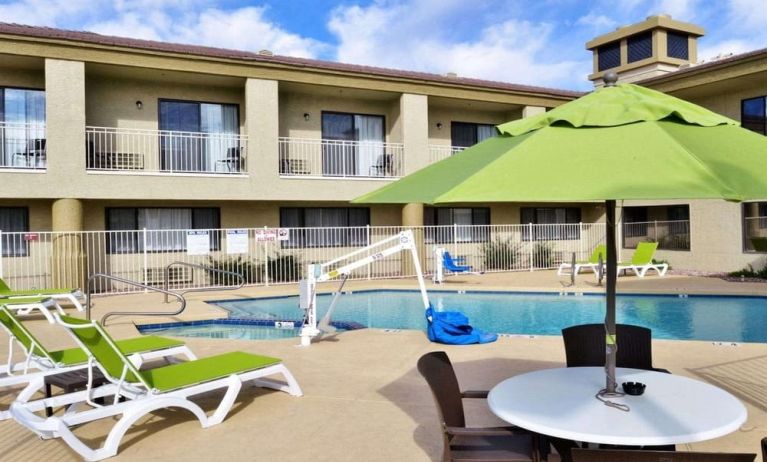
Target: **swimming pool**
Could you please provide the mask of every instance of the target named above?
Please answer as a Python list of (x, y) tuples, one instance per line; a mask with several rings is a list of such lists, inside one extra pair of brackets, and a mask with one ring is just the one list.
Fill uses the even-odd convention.
[[(767, 297), (647, 295), (618, 295), (618, 322), (645, 326), (653, 329), (653, 338), (739, 342), (767, 342)], [(429, 291), (431, 303), (439, 310), (462, 310), (475, 327), (491, 332), (532, 335), (559, 335), (564, 327), (586, 323), (602, 322), (604, 317), (604, 296), (600, 294), (566, 295), (539, 293)], [(418, 291), (376, 290), (350, 293), (341, 296), (333, 317), (334, 321), (374, 328), (424, 330), (426, 325)], [(302, 312), (298, 307), (298, 296), (212, 302), (229, 311), (232, 317), (239, 318), (300, 321)], [(319, 295), (318, 300), (318, 317), (323, 316), (331, 300), (331, 295)]]

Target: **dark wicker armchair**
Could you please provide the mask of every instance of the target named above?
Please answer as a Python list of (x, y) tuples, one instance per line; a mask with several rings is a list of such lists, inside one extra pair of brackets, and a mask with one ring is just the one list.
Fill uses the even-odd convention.
[[(562, 330), (566, 356), (567, 367), (602, 367), (605, 363), (605, 328), (603, 324), (585, 324), (566, 328)], [(650, 329), (639, 326), (623, 324), (616, 325), (617, 342), (618, 348), (616, 362), (617, 367), (622, 367), (671, 373), (667, 370), (653, 367), (652, 360), (652, 334)]]
[(466, 428), (462, 398), (487, 398), (487, 391), (471, 391), (461, 392), (453, 367), (445, 352), (432, 352), (424, 355), (418, 361), (418, 369), (429, 385), (437, 405), (443, 431), (444, 443), (443, 461), (534, 461), (545, 460), (547, 451), (541, 449), (541, 439), (536, 435), (517, 427)]

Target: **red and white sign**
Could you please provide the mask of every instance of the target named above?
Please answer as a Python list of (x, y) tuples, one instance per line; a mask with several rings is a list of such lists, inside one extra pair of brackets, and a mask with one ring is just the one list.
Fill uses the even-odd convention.
[(24, 240), (27, 241), (38, 241), (39, 239), (39, 234), (35, 233), (26, 233), (24, 236)]
[(277, 240), (278, 233), (278, 229), (255, 229), (255, 238), (257, 242), (269, 242)]

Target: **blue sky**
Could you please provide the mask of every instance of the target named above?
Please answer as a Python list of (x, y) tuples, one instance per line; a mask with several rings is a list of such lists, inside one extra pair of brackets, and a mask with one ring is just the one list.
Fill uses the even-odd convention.
[(366, 0), (314, 1), (286, 0), (266, 2), (229, 0), (0, 0), (0, 21), (84, 30), (113, 35), (250, 50), (268, 49), (280, 54), (438, 73), (455, 72), (462, 76), (571, 89), (589, 89), (586, 75), (591, 71), (591, 56), (584, 48), (585, 41), (619, 26), (642, 20), (648, 15), (662, 13), (703, 26), (708, 33), (700, 40), (699, 58), (708, 59), (722, 53), (738, 53), (767, 46), (767, 0), (536, 0)]

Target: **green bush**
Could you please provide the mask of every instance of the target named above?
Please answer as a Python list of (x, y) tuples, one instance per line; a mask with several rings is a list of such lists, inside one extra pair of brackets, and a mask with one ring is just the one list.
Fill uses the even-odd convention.
[(500, 270), (513, 269), (519, 257), (519, 250), (517, 245), (512, 244), (510, 239), (506, 240), (498, 238), (483, 243), (481, 249), (483, 256), (486, 270)]
[(275, 257), (270, 257), (267, 262), (268, 273), (270, 282), (290, 282), (297, 281), (303, 276), (303, 266), (301, 260), (296, 255), (288, 254), (281, 254), (277, 253)]
[(554, 266), (554, 261), (553, 248), (549, 243), (545, 242), (537, 242), (533, 248), (533, 260), (535, 268), (549, 268)]
[[(245, 284), (251, 284), (261, 282), (263, 273), (262, 266), (257, 264), (252, 261), (241, 256), (235, 257), (228, 257), (217, 259), (210, 257), (208, 263), (210, 268), (241, 274), (245, 280)], [(209, 277), (212, 285), (237, 285), (238, 279), (230, 275), (216, 272), (210, 272)]]
[(752, 278), (767, 279), (767, 266), (764, 267), (757, 271), (753, 269), (752, 265), (749, 264), (747, 267), (738, 271), (728, 273), (728, 276), (737, 278), (741, 277), (746, 278)]

